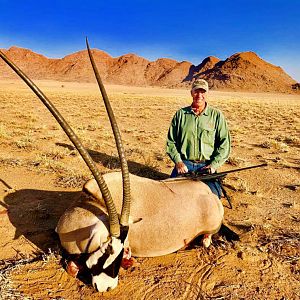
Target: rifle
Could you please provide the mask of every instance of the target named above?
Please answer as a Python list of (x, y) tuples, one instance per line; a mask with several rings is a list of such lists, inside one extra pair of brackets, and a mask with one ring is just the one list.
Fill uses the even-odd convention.
[(218, 173), (210, 173), (210, 169), (206, 169), (197, 171), (190, 172), (183, 174), (181, 174), (174, 178), (166, 179), (168, 181), (178, 181), (190, 179), (194, 180), (207, 181), (217, 179), (222, 179), (226, 177), (226, 175), (231, 173), (238, 172), (250, 169), (262, 167), (267, 166), (267, 162), (263, 164), (240, 168), (226, 171)]
[(222, 190), (224, 196), (227, 200), (230, 206), (230, 209), (232, 209), (231, 199), (222, 185), (222, 181), (226, 176), (228, 174), (245, 170), (262, 167), (267, 166), (267, 162), (263, 164), (240, 168), (226, 171), (218, 173), (212, 173), (211, 174), (210, 169), (205, 169), (197, 171), (190, 172), (183, 174), (178, 175), (177, 177), (173, 178), (166, 179), (166, 181), (179, 181), (191, 179), (191, 180), (200, 181), (204, 181), (214, 180), (218, 181)]

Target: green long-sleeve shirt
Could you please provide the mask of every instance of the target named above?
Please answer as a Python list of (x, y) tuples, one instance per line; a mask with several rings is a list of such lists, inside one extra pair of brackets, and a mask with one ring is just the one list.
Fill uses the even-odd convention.
[(230, 137), (226, 121), (222, 112), (212, 107), (207, 104), (205, 110), (198, 116), (193, 112), (190, 105), (177, 111), (173, 118), (168, 132), (167, 141), (167, 152), (171, 159), (176, 163), (185, 160), (207, 160), (215, 170), (225, 162), (229, 155), (231, 146)]

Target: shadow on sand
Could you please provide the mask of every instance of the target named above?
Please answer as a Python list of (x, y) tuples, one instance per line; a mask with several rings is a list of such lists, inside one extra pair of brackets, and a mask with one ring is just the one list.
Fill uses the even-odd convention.
[[(0, 201), (0, 205), (6, 209), (10, 221), (16, 229), (14, 240), (18, 238), (22, 235), (44, 252), (47, 252), (49, 248), (53, 249), (57, 249), (59, 245), (59, 241), (55, 229), (59, 219), (66, 209), (80, 196), (80, 192), (51, 191), (28, 189), (22, 189), (9, 194), (4, 198), (4, 202)], [(131, 173), (140, 176), (155, 179), (164, 179), (169, 176), (154, 169), (129, 160), (128, 165)], [(88, 150), (94, 161), (102, 164), (106, 167), (112, 169), (120, 168), (119, 158), (94, 151)], [(75, 148), (67, 144), (59, 144), (60, 146), (71, 149)], [(6, 187), (10, 188), (10, 185), (0, 178), (0, 180)]]
[[(128, 160), (127, 162), (128, 164), (129, 171), (131, 174), (156, 180), (161, 180), (169, 178), (169, 175), (156, 170), (148, 166), (146, 166), (136, 162)], [(116, 169), (120, 169), (120, 162), (118, 157), (109, 155), (103, 153), (88, 149), (88, 152), (92, 158), (96, 163), (100, 163), (105, 167), (112, 170)], [(66, 148), (70, 150), (74, 150), (75, 148), (71, 145), (63, 143), (56, 143), (56, 145)]]
[(58, 238), (55, 232), (55, 228), (60, 217), (73, 201), (79, 197), (80, 192), (71, 192), (51, 191), (27, 189), (23, 189), (9, 194), (4, 198), (4, 202), (0, 202), (0, 206), (6, 208), (9, 219), (12, 224), (16, 229), (14, 239), (18, 239), (22, 235), (40, 249), (45, 252), (47, 252), (49, 248), (56, 250), (59, 244)]

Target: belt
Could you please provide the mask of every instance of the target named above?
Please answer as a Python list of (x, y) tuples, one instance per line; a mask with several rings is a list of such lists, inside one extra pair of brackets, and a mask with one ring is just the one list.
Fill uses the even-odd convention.
[(206, 163), (206, 160), (190, 160), (190, 162), (194, 163), (198, 163), (198, 164), (202, 163)]

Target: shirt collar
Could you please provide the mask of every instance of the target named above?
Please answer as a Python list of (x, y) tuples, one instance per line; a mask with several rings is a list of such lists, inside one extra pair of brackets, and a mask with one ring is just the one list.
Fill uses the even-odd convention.
[[(208, 106), (209, 106), (207, 102), (206, 101), (206, 105), (205, 108), (201, 114), (198, 116), (205, 115), (207, 116), (208, 114)], [(191, 113), (196, 115), (193, 110), (192, 107), (192, 106), (189, 107), (190, 113)]]

